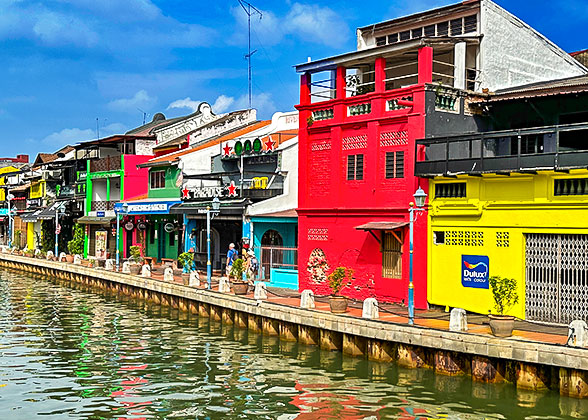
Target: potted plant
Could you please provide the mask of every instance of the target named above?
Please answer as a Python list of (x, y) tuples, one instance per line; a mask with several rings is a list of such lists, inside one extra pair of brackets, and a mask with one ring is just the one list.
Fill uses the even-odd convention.
[(247, 281), (243, 281), (244, 263), (243, 259), (239, 258), (232, 263), (230, 274), (231, 283), (233, 290), (236, 295), (243, 295), (247, 294), (248, 288), (249, 285)]
[(517, 280), (498, 276), (491, 276), (489, 281), (494, 301), (494, 308), (497, 314), (489, 314), (489, 323), (493, 335), (499, 337), (511, 337), (514, 326), (515, 316), (505, 315), (518, 301), (519, 297), (517, 293)]
[(346, 297), (340, 295), (340, 290), (351, 284), (351, 280), (353, 275), (353, 269), (341, 266), (334, 269), (333, 272), (328, 275), (328, 280), (332, 293), (329, 299), (330, 308), (332, 313), (343, 313), (347, 311), (348, 302)]
[(194, 254), (191, 252), (182, 252), (178, 257), (178, 261), (182, 267), (182, 278), (184, 286), (189, 284), (190, 272), (195, 271), (194, 258)]
[(129, 268), (131, 274), (136, 275), (140, 274), (142, 268), (143, 258), (141, 255), (141, 250), (139, 246), (135, 245), (130, 247), (130, 253), (131, 255), (128, 260), (130, 264)]
[(74, 255), (78, 254), (79, 255), (83, 254), (84, 238), (84, 230), (82, 226), (78, 222), (72, 227), (73, 233), (73, 238), (67, 244), (69, 254), (65, 256), (68, 263), (73, 263), (74, 259)]

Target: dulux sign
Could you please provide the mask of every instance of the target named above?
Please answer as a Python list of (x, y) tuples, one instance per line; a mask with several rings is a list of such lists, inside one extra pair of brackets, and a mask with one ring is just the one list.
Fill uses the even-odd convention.
[(461, 267), (462, 277), (462, 286), (466, 287), (489, 289), (489, 256), (462, 255)]

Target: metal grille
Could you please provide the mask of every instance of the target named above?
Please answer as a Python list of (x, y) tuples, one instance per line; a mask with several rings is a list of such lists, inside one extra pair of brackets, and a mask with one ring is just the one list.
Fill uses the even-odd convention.
[(588, 320), (588, 277), (587, 273), (588, 235), (526, 234), (526, 319), (566, 324), (575, 319)]
[(279, 268), (296, 270), (298, 269), (297, 260), (298, 262), (297, 248), (273, 246), (262, 246), (260, 249), (260, 261), (259, 280), (270, 280), (271, 268)]
[(382, 253), (383, 258), (382, 269), (382, 276), (385, 278), (402, 278), (402, 245), (392, 233), (386, 232), (383, 234)]

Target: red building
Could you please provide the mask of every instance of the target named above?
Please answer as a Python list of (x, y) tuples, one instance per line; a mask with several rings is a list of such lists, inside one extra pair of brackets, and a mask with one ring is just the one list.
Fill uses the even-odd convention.
[[(338, 266), (350, 267), (355, 271), (353, 284), (342, 291), (344, 295), (361, 299), (372, 296), (384, 301), (407, 301), (409, 275), (408, 208), (419, 186), (428, 191), (427, 180), (414, 177), (415, 153), (426, 153), (416, 149), (415, 139), (478, 131), (487, 124), (477, 116), (481, 112), (470, 109), (468, 95), (482, 94), (523, 84), (583, 74), (586, 70), (565, 52), (551, 45), (545, 38), (490, 0), (472, 0), (364, 27), (357, 30), (357, 51), (297, 65), (296, 70), (301, 74), (299, 148), (299, 289), (312, 289), (318, 294), (330, 293), (325, 276)], [(416, 220), (414, 235), (414, 282), (416, 307), (426, 307), (427, 225), (426, 207)]]
[[(406, 88), (386, 89), (386, 59), (376, 54), (368, 58), (371, 77), (357, 77), (363, 86), (374, 86), (371, 92), (347, 96), (350, 86), (347, 71), (355, 57), (344, 56), (328, 60), (327, 69), (335, 69), (334, 98), (327, 101), (312, 103), (314, 94), (311, 71), (305, 72), (301, 77), (299, 152), (299, 275), (300, 289), (312, 289), (318, 294), (330, 294), (325, 275), (338, 266), (351, 267), (355, 271), (353, 284), (342, 291), (346, 296), (362, 299), (373, 296), (386, 301), (400, 301), (406, 299), (408, 287), (408, 209), (414, 193), (419, 186), (427, 190), (426, 182), (413, 177), (415, 140), (425, 137), (425, 83), (432, 82), (433, 49), (427, 45), (416, 49), (418, 56), (416, 83)], [(426, 307), (426, 214), (421, 214), (415, 225), (414, 282), (416, 307)], [(354, 86), (356, 94), (361, 86)]]

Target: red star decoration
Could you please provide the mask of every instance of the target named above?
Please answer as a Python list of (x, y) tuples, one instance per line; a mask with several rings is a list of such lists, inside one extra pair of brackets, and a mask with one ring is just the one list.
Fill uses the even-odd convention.
[(181, 190), (182, 194), (182, 198), (186, 198), (185, 199), (189, 198), (189, 196), (190, 190), (186, 188), (185, 188)]
[(223, 148), (223, 153), (225, 157), (228, 156), (230, 156), (232, 147), (228, 145), (228, 142)]
[(268, 151), (274, 150), (275, 142), (270, 138), (272, 137), (268, 137), (268, 139), (265, 143), (266, 149)]
[(227, 188), (229, 193), (230, 198), (231, 196), (235, 196), (237, 195), (236, 190), (237, 188), (233, 180), (230, 184)]

